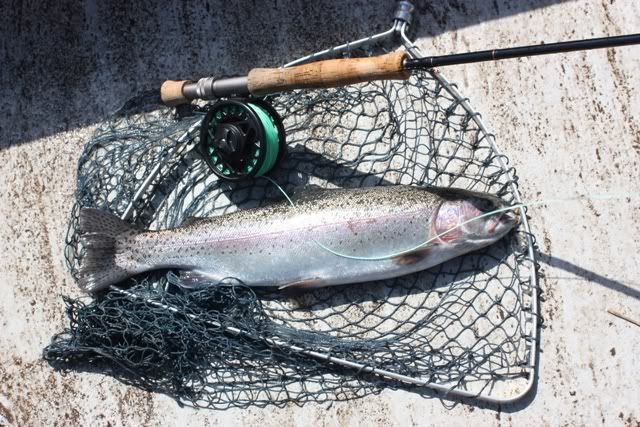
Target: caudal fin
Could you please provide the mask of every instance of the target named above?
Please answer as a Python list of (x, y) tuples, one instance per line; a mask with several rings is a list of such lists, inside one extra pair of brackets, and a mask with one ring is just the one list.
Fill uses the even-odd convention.
[(98, 209), (88, 208), (81, 208), (79, 215), (79, 222), (80, 242), (85, 250), (78, 273), (78, 283), (81, 288), (90, 292), (99, 291), (124, 280), (133, 274), (118, 261), (119, 241), (139, 232), (136, 228), (112, 214)]

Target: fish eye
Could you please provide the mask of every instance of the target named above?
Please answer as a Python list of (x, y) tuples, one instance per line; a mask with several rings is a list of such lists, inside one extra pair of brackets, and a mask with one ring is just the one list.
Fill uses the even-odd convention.
[(476, 209), (482, 214), (490, 212), (496, 209), (496, 208), (495, 204), (491, 201), (486, 199), (479, 198), (475, 198), (471, 200), (471, 202)]

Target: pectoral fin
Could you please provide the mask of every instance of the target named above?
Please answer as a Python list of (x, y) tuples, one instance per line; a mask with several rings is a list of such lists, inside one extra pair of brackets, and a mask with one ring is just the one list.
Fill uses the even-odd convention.
[(401, 265), (414, 265), (428, 257), (431, 251), (431, 248), (426, 248), (417, 250), (399, 255), (393, 258), (394, 263)]

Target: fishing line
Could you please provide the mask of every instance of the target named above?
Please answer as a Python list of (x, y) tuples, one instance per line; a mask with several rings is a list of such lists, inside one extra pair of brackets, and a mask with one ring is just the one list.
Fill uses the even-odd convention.
[[(408, 249), (393, 253), (388, 255), (369, 257), (356, 256), (340, 253), (330, 248), (313, 238), (312, 239), (315, 243), (323, 249), (337, 256), (349, 259), (367, 261), (377, 261), (395, 258), (415, 251), (425, 247), (430, 243), (467, 224), (477, 220), (505, 212), (552, 203), (557, 203), (584, 200), (609, 200), (640, 197), (640, 193), (629, 193), (621, 194), (612, 193), (608, 194), (582, 195), (568, 197), (556, 198), (551, 198), (520, 203), (491, 211), (487, 212), (464, 221), (449, 229), (432, 237), (421, 243)], [(293, 208), (297, 209), (297, 207), (282, 187), (269, 177), (262, 176), (272, 183), (282, 193)]]

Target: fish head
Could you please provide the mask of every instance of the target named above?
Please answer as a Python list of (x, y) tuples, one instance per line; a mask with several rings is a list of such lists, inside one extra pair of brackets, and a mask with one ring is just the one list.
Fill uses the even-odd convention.
[(438, 243), (444, 243), (471, 250), (489, 245), (503, 237), (521, 221), (517, 210), (504, 210), (509, 204), (492, 195), (461, 190), (449, 190), (442, 194), (444, 200), (440, 205), (435, 215), (433, 223), (433, 232)]

